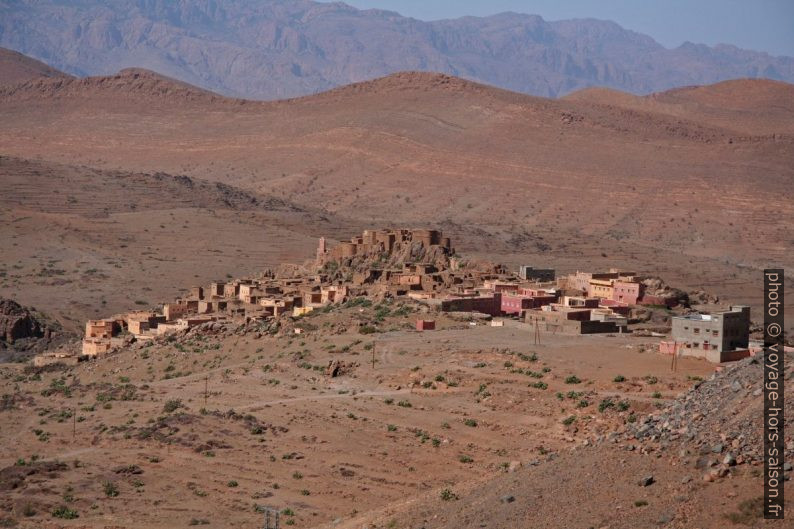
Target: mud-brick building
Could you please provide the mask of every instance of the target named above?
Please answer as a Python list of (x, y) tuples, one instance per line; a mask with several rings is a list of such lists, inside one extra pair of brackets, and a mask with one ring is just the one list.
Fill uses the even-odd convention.
[(672, 340), (660, 342), (660, 352), (673, 353), (676, 349), (679, 355), (704, 358), (714, 363), (737, 360), (748, 355), (750, 318), (750, 306), (731, 306), (728, 311), (711, 314), (692, 314), (672, 318)]

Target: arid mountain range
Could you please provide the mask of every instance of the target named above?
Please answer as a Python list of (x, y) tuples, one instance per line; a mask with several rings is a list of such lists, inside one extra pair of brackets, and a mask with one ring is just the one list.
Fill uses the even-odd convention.
[(95, 312), (103, 299), (119, 309), (144, 288), (165, 298), (194, 280), (209, 280), (226, 271), (236, 275), (312, 255), (313, 236), (343, 237), (365, 226), (434, 225), (450, 233), (462, 251), (515, 263), (528, 261), (569, 271), (581, 266), (617, 266), (657, 272), (682, 285), (710, 289), (734, 301), (757, 302), (759, 269), (772, 263), (792, 268), (792, 183), (794, 157), (794, 85), (768, 80), (742, 80), (639, 96), (603, 89), (586, 90), (561, 99), (547, 99), (510, 92), (441, 74), (406, 72), (291, 101), (261, 102), (227, 98), (145, 70), (131, 69), (104, 78), (38, 78), (0, 88), (0, 139), (4, 187), (5, 230), (41, 246), (18, 245), (7, 254), (41, 289), (5, 282), (4, 295), (44, 309), (53, 287), (39, 276), (50, 254), (67, 257), (58, 247), (83, 248), (73, 255), (76, 281), (85, 275), (78, 265), (104, 275), (110, 291), (99, 288), (75, 314)]
[(129, 67), (143, 67), (226, 95), (259, 99), (274, 99), (305, 95), (406, 70), (440, 72), (519, 92), (554, 98), (585, 87), (602, 86), (642, 94), (683, 86), (747, 77), (794, 81), (794, 60), (722, 45), (712, 47), (688, 42), (674, 49), (667, 49), (649, 37), (620, 27), (613, 22), (589, 19), (549, 22), (537, 16), (506, 13), (484, 18), (472, 17), (426, 22), (379, 10), (359, 10), (341, 3), (320, 3), (307, 0), (158, 0), (130, 2), (0, 0), (0, 45), (25, 53), (73, 75), (108, 75)]

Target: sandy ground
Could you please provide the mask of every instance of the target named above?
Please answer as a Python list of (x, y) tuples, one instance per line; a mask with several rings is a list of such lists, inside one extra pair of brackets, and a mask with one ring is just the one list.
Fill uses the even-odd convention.
[[(28, 501), (37, 513), (30, 521), (19, 515), (20, 524), (43, 523), (71, 486), (74, 507), (81, 515), (72, 524), (114, 524), (121, 527), (174, 527), (205, 519), (214, 527), (252, 527), (261, 517), (254, 504), (292, 510), (296, 527), (311, 527), (339, 519), (353, 523), (367, 513), (409, 498), (419, 499), (446, 487), (497, 476), (514, 460), (526, 464), (549, 452), (564, 451), (591, 435), (614, 430), (633, 413), (648, 410), (692, 384), (691, 377), (707, 375), (714, 367), (701, 361), (686, 359), (673, 374), (668, 359), (650, 351), (650, 340), (624, 336), (542, 336), (542, 345), (531, 345), (533, 333), (443, 320), (437, 332), (395, 330), (365, 336), (347, 328), (368, 314), (346, 309), (310, 319), (319, 329), (295, 337), (261, 338), (246, 334), (130, 350), (33, 381), (14, 366), (3, 366), (3, 392), (21, 395), (20, 407), (4, 412), (0, 464), (10, 466), (19, 459), (60, 460), (69, 466), (44, 482), (34, 478), (5, 498), (18, 513)], [(322, 370), (332, 358), (356, 366), (339, 378), (327, 378)], [(628, 411), (600, 413), (595, 408), (605, 397), (628, 402)], [(71, 389), (68, 399), (58, 392), (46, 397), (40, 393), (62, 376)], [(384, 329), (408, 327), (415, 316), (401, 316), (380, 324)], [(165, 421), (155, 434), (142, 438), (140, 432), (154, 421)], [(142, 474), (116, 474), (114, 468), (138, 464)], [(117, 483), (119, 497), (105, 497), (103, 482)], [(166, 402), (179, 399), (183, 407), (165, 414)], [(580, 417), (570, 428), (560, 422), (573, 414)], [(122, 401), (123, 386), (136, 397)], [(573, 385), (564, 381), (572, 374), (582, 381)], [(547, 384), (546, 390), (529, 386), (538, 381)], [(618, 374), (627, 378), (623, 383), (612, 382)], [(66, 417), (74, 409), (78, 419)]]

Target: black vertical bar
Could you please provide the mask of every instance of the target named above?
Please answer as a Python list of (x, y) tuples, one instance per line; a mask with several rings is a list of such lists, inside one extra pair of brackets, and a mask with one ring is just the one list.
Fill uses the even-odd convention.
[(765, 269), (764, 274), (764, 469), (765, 473), (764, 488), (764, 519), (784, 519), (784, 478), (783, 474), (784, 454), (784, 381), (785, 373), (783, 344), (784, 310), (784, 269)]

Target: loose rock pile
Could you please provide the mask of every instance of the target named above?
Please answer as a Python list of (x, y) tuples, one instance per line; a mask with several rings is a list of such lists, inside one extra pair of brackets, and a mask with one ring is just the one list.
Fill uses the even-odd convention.
[[(679, 457), (705, 472), (703, 479), (708, 482), (728, 475), (732, 466), (744, 464), (760, 464), (763, 460), (763, 357), (757, 356), (738, 361), (705, 381), (699, 382), (690, 390), (664, 409), (648, 416), (628, 429), (626, 437), (662, 450), (678, 450)], [(787, 399), (785, 410), (786, 458), (789, 462), (794, 454), (794, 399)], [(784, 375), (786, 392), (790, 395), (794, 394), (794, 355), (786, 354), (787, 369)]]

